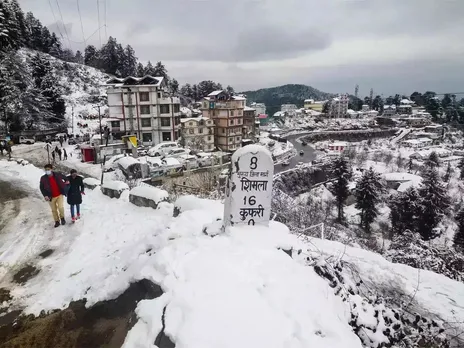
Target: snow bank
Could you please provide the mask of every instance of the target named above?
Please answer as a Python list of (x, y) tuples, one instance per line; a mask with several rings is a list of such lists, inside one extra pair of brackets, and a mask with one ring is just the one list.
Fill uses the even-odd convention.
[(132, 157), (128, 156), (126, 156), (121, 158), (116, 162), (120, 165), (125, 169), (126, 169), (132, 165), (136, 164), (140, 164), (140, 162), (136, 159)]
[(90, 178), (84, 178), (83, 181), (84, 185), (89, 188), (94, 188), (99, 185), (101, 181), (94, 178)]
[(129, 189), (129, 186), (125, 183), (121, 181), (105, 181), (102, 186), (102, 188), (104, 188), (114, 190), (121, 191)]
[(205, 199), (200, 198), (193, 195), (180, 196), (175, 202), (174, 206), (181, 212), (200, 210), (208, 211), (212, 217), (222, 219), (223, 215), (223, 205), (218, 201), (211, 200)]
[(149, 199), (157, 203), (168, 200), (170, 194), (166, 191), (155, 187), (143, 185), (144, 186), (137, 186), (130, 190), (130, 195), (133, 195)]

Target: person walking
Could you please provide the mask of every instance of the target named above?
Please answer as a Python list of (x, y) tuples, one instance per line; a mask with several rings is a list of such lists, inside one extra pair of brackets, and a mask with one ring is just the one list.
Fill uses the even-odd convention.
[(55, 163), (55, 159), (56, 155), (55, 149), (53, 152), (52, 150), (52, 163)]
[(63, 153), (63, 160), (67, 160), (67, 152), (65, 148), (62, 149)]
[[(68, 193), (67, 198), (67, 202), (70, 206), (71, 217), (73, 222), (80, 218), (80, 206), (82, 203), (82, 195), (85, 195), (84, 188), (83, 180), (82, 176), (77, 175), (77, 171), (74, 169), (72, 169), (69, 176), (67, 176), (67, 180), (70, 184)], [(75, 208), (77, 214), (75, 216)]]
[(59, 160), (61, 161), (61, 157), (62, 153), (60, 149), (59, 150), (58, 146), (56, 146), (55, 151), (58, 156), (59, 156)]
[(45, 199), (45, 200), (49, 202), (52, 213), (55, 223), (54, 228), (58, 227), (66, 223), (64, 216), (63, 195), (64, 197), (67, 193), (69, 182), (66, 177), (62, 174), (58, 172), (54, 172), (51, 164), (44, 165), (45, 173), (40, 180), (40, 190)]

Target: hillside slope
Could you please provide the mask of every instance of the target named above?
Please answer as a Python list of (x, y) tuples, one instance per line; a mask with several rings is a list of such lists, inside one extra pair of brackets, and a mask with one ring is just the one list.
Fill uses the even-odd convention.
[[(62, 98), (65, 100), (66, 106), (65, 120), (67, 121), (70, 133), (72, 128), (72, 115), (74, 111), (74, 132), (77, 134), (83, 134), (96, 127), (94, 122), (82, 119), (91, 116), (98, 119), (98, 112), (96, 108), (97, 102), (94, 100), (95, 96), (106, 96), (106, 89), (104, 85), (108, 79), (108, 75), (94, 68), (80, 64), (66, 62), (47, 54), (28, 49), (22, 49), (18, 52), (21, 58), (26, 64), (26, 67), (30, 70), (33, 57), (37, 54), (50, 63), (53, 73), (57, 78), (58, 85), (62, 91)], [(43, 124), (41, 128), (53, 127), (57, 124)], [(78, 123), (87, 123), (88, 127), (83, 128), (78, 126)], [(106, 112), (107, 107), (105, 106), (101, 108), (102, 115)]]
[(246, 91), (241, 93), (246, 94), (248, 103), (255, 102), (261, 102), (266, 104), (268, 114), (271, 115), (280, 110), (280, 106), (283, 104), (295, 104), (300, 107), (303, 107), (303, 103), (305, 99), (325, 100), (333, 96), (332, 94), (323, 92), (310, 86), (298, 84), (288, 84), (286, 85), (261, 89), (254, 91)]

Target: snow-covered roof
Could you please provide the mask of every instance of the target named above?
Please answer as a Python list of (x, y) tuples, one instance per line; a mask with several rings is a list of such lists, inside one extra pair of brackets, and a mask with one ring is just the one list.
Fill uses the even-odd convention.
[(329, 144), (329, 146), (347, 147), (350, 144), (347, 142), (340, 141), (336, 141), (334, 142)]
[(179, 161), (175, 158), (171, 157), (165, 157), (163, 160), (164, 164), (168, 166), (177, 166), (181, 165)]
[(156, 203), (158, 203), (162, 201), (166, 201), (169, 197), (169, 195), (167, 191), (151, 186), (146, 185), (143, 185), (135, 187), (129, 191), (130, 194), (135, 196), (142, 197), (152, 200)]
[(223, 90), (217, 90), (215, 91), (214, 91), (209, 94), (208, 93), (208, 97), (212, 96), (216, 96), (224, 92)]
[(245, 106), (244, 109), (244, 111), (257, 111), (255, 109), (251, 107)]
[(402, 104), (413, 104), (414, 102), (407, 99), (403, 99), (399, 102)]
[(106, 84), (109, 85), (119, 86), (126, 85), (147, 85), (160, 87), (164, 79), (164, 77), (156, 77), (149, 75), (147, 75), (143, 77), (136, 77), (130, 76), (123, 78), (117, 78), (115, 77), (107, 81)]
[(181, 123), (185, 123), (191, 121), (195, 121), (197, 122), (201, 120), (205, 121), (211, 119), (207, 117), (199, 116), (201, 117), (197, 117), (181, 118), (180, 121)]
[(403, 104), (398, 106), (400, 107), (398, 108), (412, 108), (412, 106), (408, 104)]
[(313, 103), (314, 101), (314, 99), (306, 99), (305, 98), (304, 103)]
[(348, 109), (347, 112), (349, 114), (357, 114), (357, 112), (351, 109)]
[(387, 173), (383, 174), (384, 179), (387, 181), (396, 181), (401, 182), (410, 181), (414, 181), (418, 182), (422, 181), (422, 177), (412, 174), (405, 172), (396, 172), (392, 173)]

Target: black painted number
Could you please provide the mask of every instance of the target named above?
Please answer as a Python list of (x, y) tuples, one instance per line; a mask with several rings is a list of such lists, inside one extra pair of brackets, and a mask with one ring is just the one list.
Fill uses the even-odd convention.
[(254, 226), (255, 225), (255, 221), (252, 219), (251, 218), (248, 222), (248, 225), (253, 225)]
[(257, 164), (258, 158), (255, 156), (253, 156), (250, 161), (250, 169), (254, 170), (255, 169), (257, 168)]
[[(248, 196), (248, 205), (251, 205), (252, 206), (256, 204), (256, 196), (250, 196), (249, 198)], [(247, 196), (245, 196), (244, 199), (244, 205), (246, 205), (247, 203)]]

